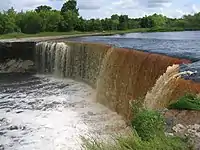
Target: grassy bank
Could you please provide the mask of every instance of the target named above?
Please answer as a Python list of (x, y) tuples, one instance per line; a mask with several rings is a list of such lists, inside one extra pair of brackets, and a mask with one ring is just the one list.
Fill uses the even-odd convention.
[(31, 34), (17, 33), (12, 33), (8, 34), (0, 35), (0, 39), (6, 39), (19, 38), (23, 38), (38, 37), (42, 37), (57, 36), (66, 36), (64, 35), (71, 37), (71, 36), (80, 35), (95, 34), (94, 32), (80, 32), (74, 31), (72, 32), (43, 32), (35, 34)]
[(114, 31), (110, 31), (98, 32), (99, 31), (95, 32), (81, 32), (77, 31), (67, 32), (43, 32), (36, 34), (32, 34), (16, 33), (12, 33), (8, 34), (0, 35), (0, 39), (6, 39), (19, 38), (23, 38), (38, 37), (42, 37), (59, 36), (66, 36), (66, 38), (69, 37), (85, 36), (100, 35), (108, 35), (121, 34), (137, 32), (148, 32), (149, 29), (141, 29), (143, 28), (139, 29), (123, 30)]
[(40, 37), (44, 37), (61, 36), (72, 37), (85, 36), (102, 35), (106, 35), (123, 34), (129, 33), (142, 32), (157, 32), (178, 31), (182, 31), (182, 30), (174, 28), (168, 29), (156, 28), (152, 29), (146, 28), (137, 28), (139, 29), (122, 30), (111, 31), (107, 31), (99, 32), (100, 31), (92, 32), (81, 32), (77, 31), (67, 32), (43, 32), (35, 34), (31, 34), (17, 33), (12, 33), (8, 34), (0, 35), (0, 39), (9, 39), (16, 38), (18, 39), (23, 38)]
[[(81, 32), (77, 31), (65, 32), (43, 32), (35, 34), (31, 34), (17, 33), (13, 33), (0, 35), (0, 39), (11, 39), (16, 38), (18, 39), (23, 38), (40, 37), (44, 37), (61, 36), (66, 36), (66, 38), (71, 37), (88, 36), (103, 35), (101, 36), (120, 34), (134, 33), (139, 32), (167, 32), (182, 31), (186, 31), (185, 29), (181, 28), (137, 28), (139, 29), (122, 30), (103, 31), (103, 32), (98, 31), (94, 32)], [(186, 30), (189, 31), (191, 30)]]

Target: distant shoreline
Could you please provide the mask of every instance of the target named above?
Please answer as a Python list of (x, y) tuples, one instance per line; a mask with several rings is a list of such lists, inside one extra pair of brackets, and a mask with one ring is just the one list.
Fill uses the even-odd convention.
[(61, 39), (77, 37), (92, 36), (108, 36), (118, 34), (137, 33), (157, 32), (170, 32), (189, 31), (199, 31), (200, 29), (195, 29), (187, 30), (180, 28), (142, 28), (137, 28), (139, 29), (123, 30), (111, 31), (93, 32), (79, 32), (75, 31), (71, 32), (43, 32), (36, 34), (31, 34), (15, 33), (0, 35), (0, 42), (9, 41), (17, 41), (26, 40), (41, 41), (48, 40)]

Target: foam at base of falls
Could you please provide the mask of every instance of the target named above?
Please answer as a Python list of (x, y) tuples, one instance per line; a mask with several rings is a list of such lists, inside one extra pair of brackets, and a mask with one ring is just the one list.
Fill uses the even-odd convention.
[(40, 150), (49, 149), (47, 150), (74, 149), (72, 150), (80, 149), (81, 143), (79, 136), (94, 137), (105, 140), (114, 134), (127, 133), (129, 130), (121, 117), (104, 106), (97, 104), (94, 100), (95, 91), (87, 85), (72, 80), (62, 79), (56, 79), (50, 76), (43, 76), (39, 75), (35, 77), (31, 76), (26, 76), (23, 79), (23, 75), (18, 79), (19, 76), (15, 75), (13, 76), (8, 76), (11, 80), (8, 79), (6, 82), (1, 81), (0, 88), (0, 115), (1, 113), (0, 122), (1, 123), (0, 130), (2, 136), (0, 136), (0, 140), (6, 150), (11, 150), (15, 149), (20, 150), (27, 150), (31, 149)]

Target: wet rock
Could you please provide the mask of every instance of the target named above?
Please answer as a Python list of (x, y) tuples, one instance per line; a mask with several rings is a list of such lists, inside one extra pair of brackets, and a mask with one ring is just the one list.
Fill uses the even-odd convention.
[(16, 126), (11, 126), (7, 129), (10, 130), (18, 130), (18, 127)]
[(5, 150), (4, 146), (1, 144), (0, 145), (0, 150)]
[(168, 132), (172, 132), (173, 125), (174, 127), (176, 123), (174, 122), (176, 122), (174, 118), (172, 117), (167, 117), (169, 118), (165, 118), (165, 124), (167, 133)]
[(16, 113), (18, 114), (24, 112), (23, 110), (17, 110)]
[(165, 135), (169, 137), (171, 136), (175, 136), (173, 135), (175, 134), (166, 132)]
[(0, 122), (5, 122), (6, 120), (6, 118), (2, 118), (1, 117)]
[(91, 116), (95, 115), (93, 112), (89, 111), (86, 113)]
[(0, 136), (4, 135), (6, 132), (4, 132), (0, 131)]
[(7, 60), (5, 63), (1, 64), (0, 65), (0, 71), (3, 72), (31, 72), (35, 70), (35, 67), (33, 62), (29, 60)]
[(178, 124), (172, 128), (174, 132), (178, 132), (176, 133), (180, 132), (184, 132), (186, 129), (186, 127), (181, 124)]
[(10, 112), (12, 110), (9, 109), (7, 110), (6, 111), (6, 112)]
[(200, 148), (200, 134), (199, 129), (200, 131), (200, 126), (199, 124), (189, 125), (185, 126), (181, 124), (178, 124), (173, 127), (174, 133), (174, 135), (184, 138), (187, 137), (188, 140), (189, 138), (189, 143), (193, 145), (194, 145), (194, 149), (198, 149), (199, 150)]
[(27, 128), (24, 126), (20, 126), (21, 131), (22, 130), (25, 130)]

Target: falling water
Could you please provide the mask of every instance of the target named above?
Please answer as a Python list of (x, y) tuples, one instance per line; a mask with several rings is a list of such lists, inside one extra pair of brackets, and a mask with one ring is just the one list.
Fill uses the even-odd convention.
[(36, 48), (36, 62), (37, 68), (40, 73), (51, 73), (57, 76), (58, 77), (65, 77), (66, 65), (69, 52), (69, 47), (64, 43), (58, 43), (40, 42), (42, 43), (37, 43)]
[[(190, 71), (179, 72), (180, 68), (180, 66), (178, 65), (172, 65), (174, 66), (169, 66), (164, 74), (159, 77), (151, 91), (147, 92), (146, 97), (145, 95), (144, 106), (145, 108), (156, 109), (163, 108), (167, 107), (170, 103), (170, 99), (173, 95), (174, 90), (176, 89), (179, 84), (179, 80), (181, 77), (181, 75), (191, 75), (195, 73)], [(184, 92), (183, 90), (182, 92)]]

